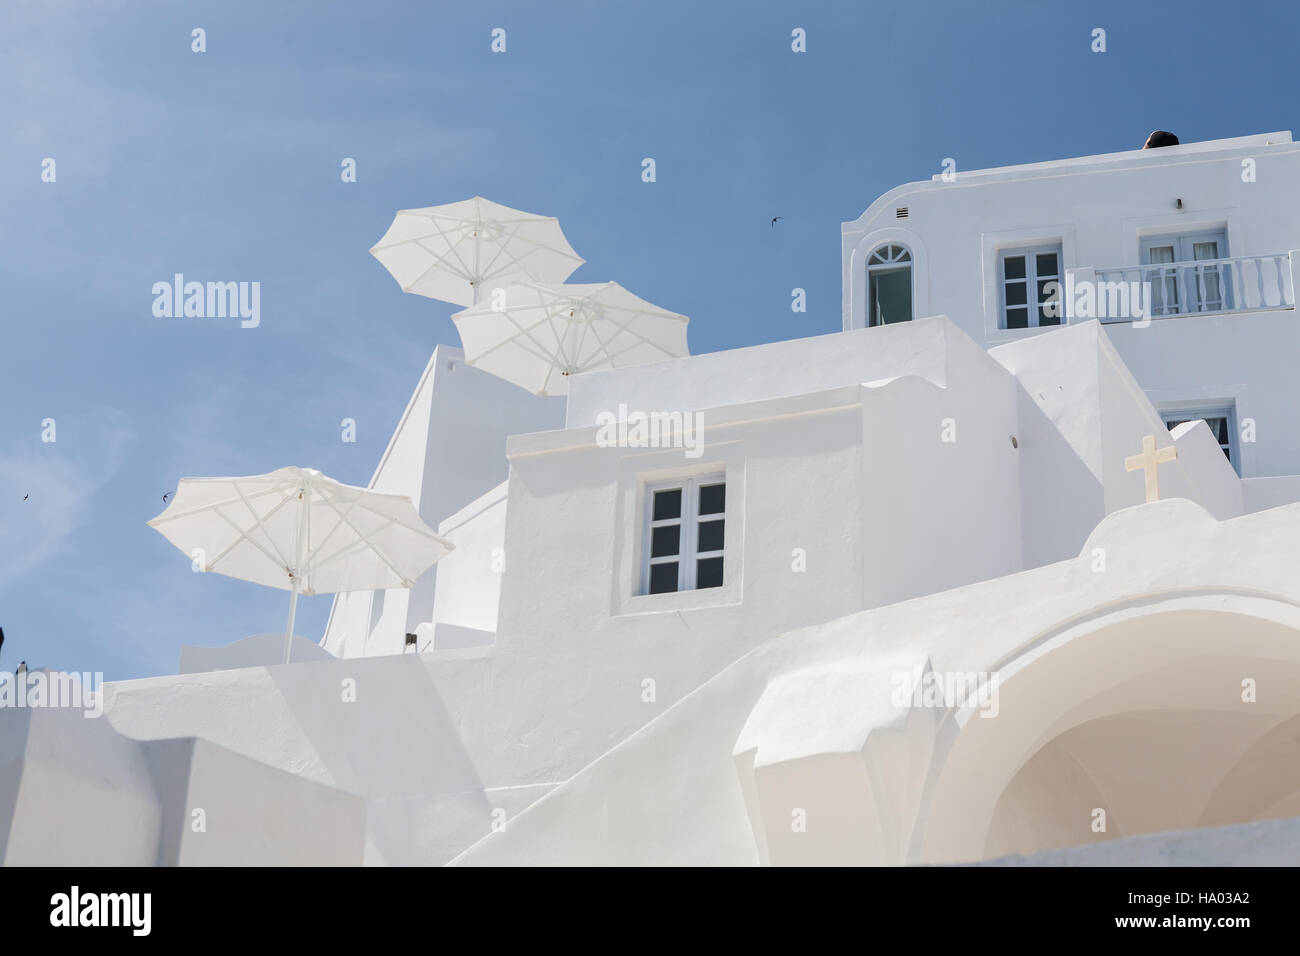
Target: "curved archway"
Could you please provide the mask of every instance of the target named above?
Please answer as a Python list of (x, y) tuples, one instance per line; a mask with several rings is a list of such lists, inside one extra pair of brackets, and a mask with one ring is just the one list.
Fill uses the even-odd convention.
[[(973, 860), (1161, 831), (1244, 822), (1300, 812), (1300, 610), (1289, 602), (1233, 593), (1172, 596), (1112, 609), (1038, 640), (1000, 670), (998, 715), (989, 721), (968, 714), (945, 743), (946, 752), (932, 777), (913, 856), (928, 863)], [(1096, 829), (1098, 810), (1104, 811), (1105, 830)], [(1257, 687), (1253, 701), (1242, 687)]]
[[(929, 315), (926, 249), (919, 236), (908, 230), (896, 226), (874, 230), (860, 239), (847, 257), (845, 290), (848, 322), (844, 328), (862, 328), (872, 326), (872, 277), (891, 268), (905, 267), (909, 269), (908, 284), (911, 318), (923, 318)], [(907, 260), (891, 259), (889, 252), (890, 247), (907, 252)]]

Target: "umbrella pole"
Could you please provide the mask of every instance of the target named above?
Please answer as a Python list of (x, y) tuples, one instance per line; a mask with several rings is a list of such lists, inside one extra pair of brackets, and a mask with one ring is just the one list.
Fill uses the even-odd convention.
[(293, 633), (299, 590), (296, 577), (292, 591), (286, 637), (286, 645), (285, 664), (290, 663)]
[(292, 591), (287, 629), (285, 663), (290, 663), (294, 624), (301, 580), (304, 576), (301, 572), (304, 562), (304, 550), (308, 534), (307, 525), (311, 500), (310, 479), (308, 478), (304, 483), (303, 489), (299, 491), (299, 519), (296, 525), (295, 536), (295, 563), (292, 573)]

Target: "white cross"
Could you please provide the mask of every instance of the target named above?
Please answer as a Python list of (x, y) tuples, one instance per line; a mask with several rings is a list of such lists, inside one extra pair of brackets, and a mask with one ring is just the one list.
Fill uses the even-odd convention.
[(1146, 503), (1159, 501), (1158, 464), (1174, 461), (1177, 457), (1177, 449), (1172, 445), (1157, 449), (1155, 435), (1143, 437), (1143, 453), (1125, 458), (1125, 467), (1128, 472), (1140, 470), (1145, 471), (1145, 485)]

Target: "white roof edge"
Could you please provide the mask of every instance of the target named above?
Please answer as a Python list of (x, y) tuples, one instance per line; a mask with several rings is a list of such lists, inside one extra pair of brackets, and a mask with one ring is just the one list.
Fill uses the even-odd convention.
[(453, 531), (476, 518), (482, 513), (507, 498), (509, 479), (507, 478), (441, 521), (436, 531), (440, 536)]
[[(1245, 149), (1293, 145), (1292, 133), (1288, 129), (1269, 133), (1184, 144), (1152, 150), (1139, 149), (1007, 166), (957, 171), (957, 185), (968, 185), (1049, 175), (1078, 173), (1090, 169), (1112, 169), (1142, 163), (1190, 162), (1207, 161), (1210, 154)], [(909, 195), (940, 189), (951, 189), (955, 184), (943, 182), (941, 173), (930, 178), (900, 184), (877, 196), (857, 218), (840, 223), (842, 241), (865, 235), (880, 227), (876, 222), (880, 213)]]
[(463, 352), (460, 348), (444, 344), (436, 344), (427, 364), (402, 413), (366, 487), (372, 489), (390, 456), (395, 444), (414, 408), (416, 400), (429, 377), (435, 374), (438, 361), (442, 356), (463, 360)]
[[(1102, 165), (1130, 161), (1148, 161), (1157, 156), (1170, 159), (1203, 153), (1226, 151), (1234, 149), (1292, 144), (1292, 132), (1287, 130), (1245, 136), (1186, 143), (1152, 150), (1137, 149), (1044, 161), (1040, 162), (969, 170), (957, 170), (958, 179), (973, 177), (1012, 176), (1040, 171), (1055, 170), (1077, 166)], [(943, 173), (931, 176), (930, 182), (942, 181)]]

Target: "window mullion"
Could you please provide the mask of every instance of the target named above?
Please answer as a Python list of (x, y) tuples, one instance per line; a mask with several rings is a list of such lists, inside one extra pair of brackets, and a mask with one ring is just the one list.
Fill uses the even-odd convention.
[(680, 537), (681, 561), (679, 565), (679, 589), (684, 590), (694, 590), (696, 582), (696, 566), (695, 553), (698, 536), (698, 484), (696, 479), (690, 479), (684, 484), (683, 493), (682, 514), (683, 519), (682, 532)]
[(1032, 248), (1026, 251), (1026, 260), (1027, 298), (1029, 306), (1028, 327), (1039, 327), (1039, 311), (1037, 261), (1037, 250)]

